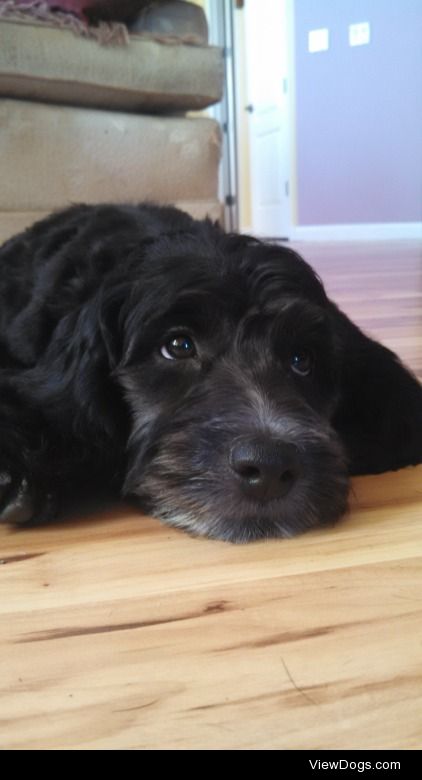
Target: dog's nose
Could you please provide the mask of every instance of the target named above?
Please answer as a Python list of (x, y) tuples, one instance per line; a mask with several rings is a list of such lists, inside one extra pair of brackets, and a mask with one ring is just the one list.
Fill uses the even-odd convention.
[(301, 472), (299, 453), (294, 445), (286, 442), (254, 438), (241, 440), (234, 445), (230, 453), (230, 466), (240, 479), (243, 491), (250, 497), (260, 501), (282, 498), (289, 492), (298, 478)]

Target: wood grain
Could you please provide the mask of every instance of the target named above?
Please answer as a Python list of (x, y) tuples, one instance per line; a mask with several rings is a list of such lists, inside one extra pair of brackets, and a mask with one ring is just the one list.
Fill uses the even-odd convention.
[[(0, 747), (4, 749), (282, 749), (421, 748), (422, 726), (422, 467), (354, 480), (348, 516), (334, 529), (309, 533), (296, 539), (239, 546), (193, 538), (121, 507), (49, 527), (24, 531), (0, 530)], [(420, 248), (411, 242), (392, 244), (300, 246), (301, 251), (318, 269), (331, 295), (361, 324), (398, 351), (422, 377), (422, 261)]]

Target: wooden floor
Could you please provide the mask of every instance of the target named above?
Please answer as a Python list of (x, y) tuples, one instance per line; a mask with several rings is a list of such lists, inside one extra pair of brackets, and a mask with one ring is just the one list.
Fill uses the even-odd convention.
[[(0, 531), (0, 748), (161, 749), (283, 749), (418, 748), (422, 747), (422, 467), (354, 481), (350, 513), (336, 529), (316, 532), (288, 541), (263, 542), (239, 547), (213, 541), (197, 540), (124, 509), (48, 528), (22, 532)], [(401, 354), (422, 378), (422, 260), (420, 248), (411, 243), (299, 247), (318, 269), (333, 297), (361, 324)]]

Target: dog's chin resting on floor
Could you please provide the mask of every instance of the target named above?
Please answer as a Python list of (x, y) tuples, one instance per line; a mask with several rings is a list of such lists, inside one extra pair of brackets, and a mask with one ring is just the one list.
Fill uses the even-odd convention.
[(20, 525), (45, 521), (62, 514), (73, 496), (106, 489), (110, 495), (134, 498), (143, 510), (192, 533), (239, 543), (264, 537), (285, 537), (337, 521), (346, 510), (350, 474), (376, 473), (422, 462), (422, 387), (393, 353), (362, 333), (327, 297), (322, 284), (309, 265), (290, 249), (227, 233), (208, 221), (196, 221), (176, 209), (146, 205), (77, 206), (51, 216), (5, 243), (0, 250), (0, 519)]

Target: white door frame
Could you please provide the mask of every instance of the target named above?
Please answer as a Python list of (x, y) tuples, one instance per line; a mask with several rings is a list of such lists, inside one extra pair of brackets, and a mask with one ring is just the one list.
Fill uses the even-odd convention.
[[(268, 238), (285, 238), (290, 236), (292, 225), (292, 192), (291, 125), (292, 121), (291, 92), (289, 83), (290, 65), (287, 54), (291, 49), (289, 39), (292, 33), (290, 26), (290, 0), (248, 0), (244, 7), (245, 47), (247, 52), (253, 51), (255, 55), (247, 59), (245, 65), (247, 77), (247, 105), (243, 109), (249, 112), (249, 148), (251, 191), (252, 231)], [(262, 23), (261, 35), (255, 35)], [(264, 185), (266, 180), (270, 182), (267, 190)], [(259, 40), (259, 51), (254, 45)], [(260, 67), (264, 61), (265, 71)], [(270, 57), (265, 59), (269, 51)]]

